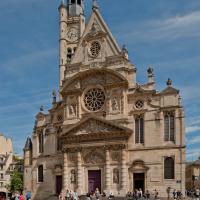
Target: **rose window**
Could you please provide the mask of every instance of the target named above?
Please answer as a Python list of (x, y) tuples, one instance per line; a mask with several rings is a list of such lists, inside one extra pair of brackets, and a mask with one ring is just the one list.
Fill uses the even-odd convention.
[(144, 102), (142, 100), (138, 100), (137, 102), (136, 100), (135, 107), (138, 109), (142, 109), (144, 105)]
[(98, 88), (94, 88), (89, 90), (88, 90), (85, 95), (84, 98), (85, 107), (89, 110), (92, 111), (97, 111), (101, 109), (105, 102), (105, 95), (102, 89)]
[(99, 55), (101, 48), (101, 46), (99, 42), (98, 41), (94, 41), (94, 43), (93, 41), (90, 47), (90, 52), (91, 56), (96, 57)]

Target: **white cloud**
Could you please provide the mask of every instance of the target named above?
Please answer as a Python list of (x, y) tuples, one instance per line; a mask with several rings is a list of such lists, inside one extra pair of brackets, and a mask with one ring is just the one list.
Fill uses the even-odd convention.
[(171, 40), (179, 38), (188, 37), (195, 37), (200, 36), (200, 11), (194, 11), (185, 15), (180, 15), (174, 16), (170, 18), (165, 19), (153, 20), (144, 22), (137, 27), (129, 26), (134, 28), (126, 32), (128, 33), (121, 36), (126, 39), (130, 39), (129, 41), (143, 40), (143, 41), (168, 39)]
[(197, 116), (188, 118), (187, 119), (186, 134), (187, 134), (199, 131), (200, 133), (200, 116)]
[[(28, 4), (35, 2), (41, 2), (41, 0), (6, 0), (1, 0), (0, 7), (1, 8), (5, 8), (6, 6), (10, 6), (11, 8), (15, 5)], [(42, 0), (42, 1), (46, 1), (44, 0)]]
[(187, 134), (190, 133), (198, 131), (200, 131), (200, 126), (188, 126), (190, 127), (186, 127), (186, 132)]
[(195, 148), (197, 149), (191, 149), (187, 150), (186, 155), (187, 160), (191, 161), (192, 160), (193, 161), (197, 159), (200, 155), (200, 148)]
[(16, 72), (20, 70), (18, 69), (25, 67), (27, 68), (29, 65), (30, 64), (34, 62), (34, 63), (39, 61), (40, 60), (52, 58), (50, 57), (54, 55), (57, 53), (57, 49), (55, 48), (51, 48), (53, 49), (47, 49), (34, 52), (29, 54), (25, 54), (18, 57), (14, 57), (9, 59), (9, 60), (5, 62), (0, 65), (0, 68), (3, 69), (3, 68), (8, 71), (12, 71)]
[(198, 142), (200, 146), (200, 137), (200, 136), (195, 136), (191, 138), (190, 137), (187, 141), (187, 144), (191, 145), (196, 144), (198, 144)]

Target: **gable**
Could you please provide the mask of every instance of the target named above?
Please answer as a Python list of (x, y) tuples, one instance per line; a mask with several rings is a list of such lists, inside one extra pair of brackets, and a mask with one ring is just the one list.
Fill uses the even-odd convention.
[(109, 122), (103, 119), (95, 117), (89, 117), (87, 118), (82, 120), (69, 129), (64, 133), (63, 132), (62, 136), (72, 136), (85, 135), (101, 133), (108, 133), (113, 132), (111, 133), (116, 133), (116, 132), (120, 133), (124, 132), (129, 133), (132, 131), (130, 129), (117, 125), (111, 122)]
[(164, 95), (169, 94), (179, 94), (179, 90), (176, 89), (170, 86), (169, 86), (160, 93), (162, 94), (166, 94)]
[(106, 68), (101, 68), (103, 69), (92, 69), (81, 72), (80, 72), (72, 77), (64, 83), (63, 87), (62, 87), (60, 92), (63, 93), (67, 92), (68, 91), (79, 89), (83, 89), (89, 85), (93, 85), (112, 86), (123, 86), (127, 87), (128, 86), (128, 82), (127, 81), (122, 75), (117, 72)]
[[(121, 51), (121, 50), (118, 45), (108, 27), (102, 17), (98, 9), (93, 9), (93, 11), (85, 30), (79, 44), (73, 59), (72, 60), (71, 64), (82, 62), (87, 63), (91, 62), (93, 60), (101, 60), (101, 61), (107, 57), (113, 56), (120, 55)], [(92, 58), (88, 52), (90, 48), (90, 45), (92, 41), (98, 41), (101, 45), (101, 53), (96, 59)]]

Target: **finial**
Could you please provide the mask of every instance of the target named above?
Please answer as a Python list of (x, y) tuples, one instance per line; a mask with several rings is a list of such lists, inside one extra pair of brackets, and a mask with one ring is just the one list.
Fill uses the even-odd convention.
[(42, 104), (40, 107), (40, 111), (43, 112), (44, 110), (44, 106)]
[(129, 57), (128, 52), (126, 45), (123, 45), (122, 48), (122, 54), (128, 61)]
[(153, 68), (151, 66), (147, 69), (147, 73), (150, 75), (154, 74), (153, 73)]
[(169, 77), (167, 81), (167, 86), (171, 86), (172, 85), (172, 81)]
[(53, 103), (52, 101), (53, 104), (56, 103), (56, 99), (57, 95), (56, 90), (53, 90), (52, 94), (53, 98)]
[(182, 103), (181, 101), (182, 99), (180, 95), (179, 94), (178, 101), (179, 105), (183, 104)]
[(128, 51), (126, 46), (125, 43), (122, 47), (122, 52), (124, 53), (128, 53)]
[(98, 7), (97, 0), (93, 0), (93, 4), (92, 8), (94, 9), (98, 9)]

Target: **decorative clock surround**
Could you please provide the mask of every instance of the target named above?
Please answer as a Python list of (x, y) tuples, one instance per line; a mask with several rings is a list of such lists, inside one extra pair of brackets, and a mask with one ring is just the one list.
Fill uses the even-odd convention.
[(78, 40), (78, 29), (76, 27), (72, 27), (68, 30), (67, 35), (67, 40), (71, 42), (74, 42)]

